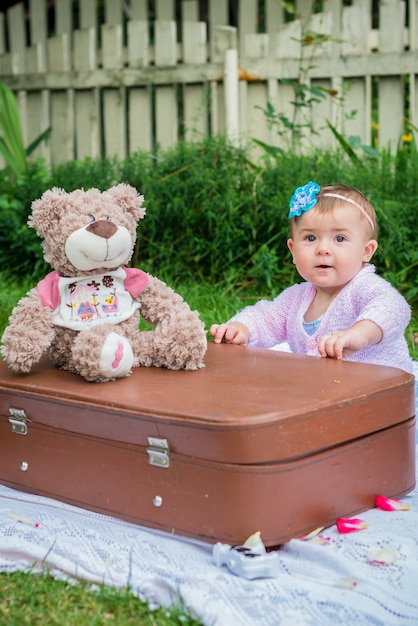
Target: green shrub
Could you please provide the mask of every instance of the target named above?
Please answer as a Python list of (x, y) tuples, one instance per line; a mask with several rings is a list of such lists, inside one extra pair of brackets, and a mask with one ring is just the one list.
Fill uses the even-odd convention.
[(27, 276), (37, 276), (45, 271), (46, 265), (43, 260), (41, 243), (34, 231), (27, 226), (27, 220), (30, 210), (31, 202), (42, 194), (51, 184), (50, 175), (42, 163), (40, 161), (29, 165), (25, 173), (15, 180), (6, 169), (0, 172), (0, 267), (2, 272), (7, 272), (12, 276), (22, 277)]
[(54, 166), (52, 173), (53, 186), (64, 189), (68, 192), (81, 188), (87, 189), (96, 188), (102, 191), (120, 182), (120, 165), (117, 159), (96, 159), (88, 157), (82, 161), (75, 160)]
[(220, 136), (197, 143), (181, 143), (169, 150), (149, 153), (140, 152), (123, 161), (115, 159), (90, 159), (69, 162), (55, 167), (49, 173), (41, 163), (34, 163), (23, 177), (13, 182), (5, 171), (0, 172), (0, 258), (2, 270), (12, 274), (40, 276), (45, 270), (40, 242), (26, 224), (31, 202), (53, 185), (67, 189), (98, 187), (101, 191), (121, 181), (133, 185), (145, 196), (146, 218), (140, 225), (138, 242), (132, 263), (158, 275), (170, 276), (179, 281), (192, 278), (197, 281), (233, 285), (235, 290), (267, 294), (279, 291), (298, 278), (286, 246), (288, 234), (288, 202), (294, 188), (312, 179), (321, 184), (340, 181), (357, 186), (368, 195), (375, 206), (380, 224), (379, 248), (374, 258), (378, 271), (395, 285), (415, 307), (418, 300), (417, 272), (418, 258), (415, 199), (418, 191), (418, 156), (415, 150), (399, 150), (395, 156), (385, 153), (373, 158), (365, 154), (361, 161), (352, 162), (341, 152), (316, 153), (300, 156), (289, 153), (277, 153), (255, 163), (250, 160), (250, 151), (244, 146), (233, 146)]

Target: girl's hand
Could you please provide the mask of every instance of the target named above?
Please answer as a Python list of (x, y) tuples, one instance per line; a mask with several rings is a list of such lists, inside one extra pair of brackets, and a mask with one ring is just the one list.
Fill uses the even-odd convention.
[(383, 336), (383, 332), (379, 326), (373, 322), (368, 320), (363, 320), (353, 325), (350, 329), (321, 337), (318, 343), (318, 351), (322, 357), (329, 357), (339, 359), (351, 355), (370, 344), (375, 344), (380, 342)]
[(217, 324), (213, 324), (210, 329), (210, 333), (216, 343), (221, 343), (221, 342), (239, 345), (247, 345), (250, 333), (248, 328), (243, 324), (239, 322), (230, 322), (232, 323)]

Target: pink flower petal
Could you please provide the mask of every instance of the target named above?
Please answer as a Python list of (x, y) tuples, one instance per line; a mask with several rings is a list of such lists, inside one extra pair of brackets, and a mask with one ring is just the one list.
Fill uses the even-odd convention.
[(375, 506), (381, 510), (390, 511), (403, 511), (410, 510), (410, 506), (400, 501), (384, 497), (379, 495), (375, 499)]
[(336, 522), (337, 527), (339, 534), (345, 534), (366, 529), (368, 528), (368, 524), (364, 521), (358, 518), (339, 518)]

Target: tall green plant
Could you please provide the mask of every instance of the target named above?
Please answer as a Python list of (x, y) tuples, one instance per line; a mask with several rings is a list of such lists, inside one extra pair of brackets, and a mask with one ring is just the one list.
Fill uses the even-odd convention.
[(18, 109), (14, 95), (10, 88), (1, 82), (0, 85), (0, 152), (9, 168), (16, 177), (23, 175), (27, 170), (27, 161)]
[[(340, 41), (329, 35), (309, 30), (308, 25), (316, 3), (313, 0), (310, 11), (302, 24), (302, 30), (300, 38), (294, 40), (300, 44), (300, 56), (298, 60), (298, 77), (290, 79), (283, 78), (278, 82), (289, 87), (293, 95), (291, 101), (291, 113), (287, 114), (281, 111), (277, 111), (272, 103), (268, 102), (266, 108), (256, 107), (262, 110), (269, 128), (275, 130), (289, 149), (296, 153), (300, 152), (304, 141), (311, 139), (313, 135), (319, 134), (319, 130), (314, 127), (312, 111), (314, 106), (327, 98), (335, 99), (339, 97), (336, 90), (320, 86), (311, 85), (310, 72), (315, 67), (314, 61), (317, 50), (329, 42)], [(261, 146), (269, 155), (282, 151), (280, 148), (274, 148), (256, 139), (255, 143)], [(288, 14), (296, 15), (296, 10), (292, 2), (279, 2)]]
[(343, 150), (353, 163), (363, 168), (363, 163), (361, 159), (354, 150), (359, 149), (365, 154), (372, 159), (377, 159), (379, 156), (379, 152), (371, 146), (363, 145), (359, 136), (351, 136), (347, 139), (341, 135), (328, 119), (325, 119), (326, 123)]
[(22, 129), (17, 105), (15, 97), (11, 89), (5, 84), (0, 82), (0, 154), (4, 159), (8, 168), (16, 178), (20, 178), (27, 172), (28, 166), (27, 158), (37, 147), (42, 141), (46, 140), (50, 133), (51, 128), (45, 129), (26, 149), (24, 145)]

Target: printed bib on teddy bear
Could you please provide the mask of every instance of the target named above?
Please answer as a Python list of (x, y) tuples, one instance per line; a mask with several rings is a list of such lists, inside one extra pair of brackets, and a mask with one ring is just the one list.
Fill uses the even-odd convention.
[(124, 287), (125, 273), (123, 268), (117, 270), (88, 277), (59, 277), (58, 288), (60, 298), (59, 303), (54, 312), (54, 324), (67, 327), (76, 330), (83, 330), (93, 325), (104, 323), (110, 323), (117, 324), (129, 318), (140, 306)]

